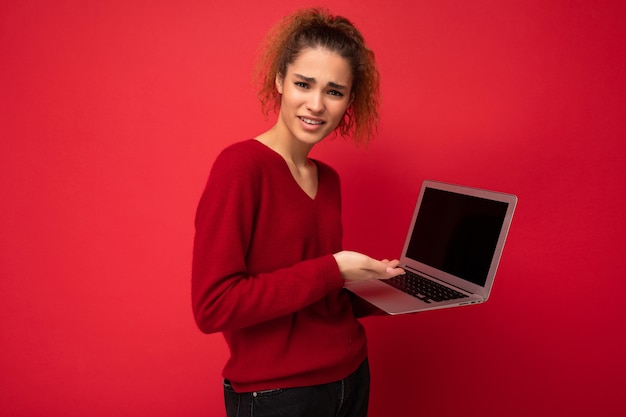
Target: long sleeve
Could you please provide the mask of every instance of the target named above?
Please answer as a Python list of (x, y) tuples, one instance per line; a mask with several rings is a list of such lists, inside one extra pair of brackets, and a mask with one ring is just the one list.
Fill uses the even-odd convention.
[[(263, 167), (249, 155), (233, 149), (227, 149), (216, 160), (197, 210), (193, 260), (192, 291), (194, 313), (197, 325), (206, 333), (235, 329), (252, 325), (297, 311), (321, 299), (330, 292), (342, 288), (343, 282), (336, 263), (331, 253), (296, 262), (301, 253), (288, 254), (294, 249), (291, 242), (281, 239), (281, 235), (294, 235), (309, 232), (305, 230), (284, 230), (290, 226), (289, 212), (282, 213), (278, 204), (272, 205), (272, 220), (269, 225), (261, 211), (268, 206), (263, 199), (274, 199), (274, 193), (269, 193), (264, 182)], [(248, 261), (265, 257), (278, 259), (276, 270), (249, 270)], [(281, 184), (274, 175), (270, 189), (289, 194), (291, 184)], [(267, 232), (267, 236), (258, 235)]]

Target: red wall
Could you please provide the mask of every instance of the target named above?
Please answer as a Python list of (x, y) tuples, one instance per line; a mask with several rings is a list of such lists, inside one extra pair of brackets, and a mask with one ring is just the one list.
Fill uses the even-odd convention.
[[(383, 107), (378, 139), (367, 149), (356, 149), (339, 139), (324, 143), (314, 154), (338, 168), (344, 183), (346, 247), (381, 257), (398, 257), (420, 182), (429, 178), (516, 193), (520, 200), (491, 299), (485, 305), (392, 318), (367, 318), (373, 378), (371, 416), (526, 416), (530, 415), (611, 416), (626, 414), (623, 400), (626, 340), (624, 329), (625, 222), (623, 212), (625, 192), (626, 86), (625, 70), (626, 4), (622, 1), (568, 1), (356, 0), (348, 2), (320, 2), (354, 19), (376, 51), (383, 77)], [(263, 34), (277, 18), (308, 1), (125, 1), (4, 1), (0, 7), (0, 410), (2, 416), (223, 416), (219, 373), (227, 355), (221, 335), (201, 335), (192, 322), (189, 289), (194, 209), (214, 158), (224, 145), (258, 134), (272, 122), (262, 119), (250, 80), (255, 51)]]

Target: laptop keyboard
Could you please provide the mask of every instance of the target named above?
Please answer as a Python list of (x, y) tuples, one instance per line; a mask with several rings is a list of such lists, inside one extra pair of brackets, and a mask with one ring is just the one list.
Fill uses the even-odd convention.
[(381, 281), (413, 296), (427, 303), (434, 302), (438, 302), (455, 299), (464, 298), (468, 296), (436, 282), (416, 274), (408, 270), (405, 270), (406, 274)]

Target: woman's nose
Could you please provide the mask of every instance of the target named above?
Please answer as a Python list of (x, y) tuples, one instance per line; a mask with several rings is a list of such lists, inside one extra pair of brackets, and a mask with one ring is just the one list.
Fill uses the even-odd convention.
[(307, 102), (307, 109), (312, 112), (318, 114), (324, 111), (325, 106), (324, 104), (323, 93), (319, 93), (315, 92), (315, 93), (310, 94), (309, 99)]

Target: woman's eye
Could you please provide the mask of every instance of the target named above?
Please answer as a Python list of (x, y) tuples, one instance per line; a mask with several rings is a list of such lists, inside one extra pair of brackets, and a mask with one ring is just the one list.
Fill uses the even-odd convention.
[(308, 88), (308, 84), (304, 82), (295, 82), (295, 84), (297, 87), (304, 88)]
[(339, 97), (343, 97), (343, 93), (340, 92), (335, 90), (332, 90), (328, 92), (330, 93), (328, 94)]

